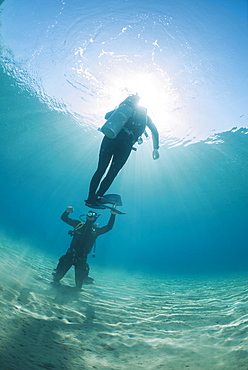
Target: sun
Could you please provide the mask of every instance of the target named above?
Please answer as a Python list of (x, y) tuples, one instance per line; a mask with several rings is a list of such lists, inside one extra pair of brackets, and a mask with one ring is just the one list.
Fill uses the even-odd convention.
[(121, 77), (116, 77), (114, 85), (112, 85), (111, 93), (113, 97), (116, 106), (130, 94), (138, 94), (140, 97), (139, 105), (143, 106), (147, 109), (147, 113), (156, 125), (160, 132), (168, 129), (168, 116), (172, 110), (172, 108), (175, 97), (171, 91), (169, 78), (162, 78), (151, 73), (149, 74), (136, 74), (127, 78)]

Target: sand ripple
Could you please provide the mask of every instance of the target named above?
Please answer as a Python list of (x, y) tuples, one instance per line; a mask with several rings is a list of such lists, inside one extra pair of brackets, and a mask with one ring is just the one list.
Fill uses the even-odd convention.
[(223, 369), (227, 370), (248, 369), (248, 326), (247, 275), (241, 275), (193, 278), (164, 276), (132, 275), (125, 272), (93, 268), (91, 272), (96, 284), (87, 286), (78, 294), (73, 288), (73, 272), (62, 281), (65, 285), (56, 290), (50, 285), (52, 271), (57, 261), (52, 257), (42, 255), (40, 251), (28, 250), (23, 248), (18, 250), (8, 243), (3, 243), (0, 250), (1, 255), (0, 290), (1, 325), (0, 334), (1, 364), (4, 369), (126, 369)]

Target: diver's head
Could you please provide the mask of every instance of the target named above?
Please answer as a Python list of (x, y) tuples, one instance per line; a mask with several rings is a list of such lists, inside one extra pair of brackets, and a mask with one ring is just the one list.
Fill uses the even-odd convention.
[(86, 220), (94, 223), (100, 215), (101, 214), (98, 214), (95, 212), (91, 210), (86, 214)]

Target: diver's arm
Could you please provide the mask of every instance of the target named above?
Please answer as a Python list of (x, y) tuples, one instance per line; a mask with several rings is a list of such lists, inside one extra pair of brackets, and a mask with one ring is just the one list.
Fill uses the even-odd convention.
[(153, 148), (153, 159), (155, 160), (159, 158), (159, 151), (158, 153), (159, 145), (159, 134), (157, 129), (155, 125), (152, 121), (150, 117), (148, 115), (147, 117), (147, 125), (149, 129), (150, 129), (152, 134)]
[(100, 235), (104, 234), (111, 230), (113, 228), (115, 220), (116, 215), (115, 213), (111, 211), (111, 215), (109, 219), (108, 224), (102, 227), (98, 228), (97, 229), (97, 234)]
[(74, 211), (73, 207), (69, 207), (71, 206), (67, 207), (66, 209), (61, 216), (61, 220), (73, 227), (75, 227), (79, 222), (79, 221), (71, 219), (70, 217), (69, 219), (69, 214), (73, 212), (74, 212)]

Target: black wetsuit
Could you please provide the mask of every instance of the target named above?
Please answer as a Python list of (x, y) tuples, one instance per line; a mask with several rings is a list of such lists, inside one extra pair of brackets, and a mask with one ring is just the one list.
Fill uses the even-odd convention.
[(97, 227), (91, 221), (87, 220), (86, 223), (82, 223), (81, 221), (72, 219), (68, 217), (69, 214), (66, 210), (61, 217), (62, 220), (74, 228), (73, 232), (73, 238), (69, 248), (66, 254), (61, 257), (53, 275), (54, 279), (54, 282), (59, 282), (64, 276), (73, 264), (75, 267), (75, 282), (77, 288), (81, 288), (84, 280), (88, 277), (89, 270), (89, 266), (86, 261), (87, 261), (87, 256), (90, 252), (98, 236), (106, 233), (112, 229), (114, 224), (115, 218), (115, 214), (111, 214), (109, 221), (107, 225), (102, 227)]
[[(115, 178), (126, 162), (131, 152), (133, 146), (141, 135), (145, 132), (146, 126), (151, 130), (154, 149), (159, 149), (159, 135), (156, 127), (149, 116), (147, 116), (145, 108), (139, 106), (134, 109), (134, 113), (130, 119), (127, 122), (124, 127), (114, 139), (104, 136), (100, 149), (98, 167), (91, 180), (88, 198), (89, 203), (94, 203), (96, 196), (103, 196), (110, 186)], [(109, 169), (98, 190), (97, 189), (102, 178), (109, 164), (110, 164)], [(105, 119), (108, 119), (114, 111), (112, 111), (106, 114)]]

